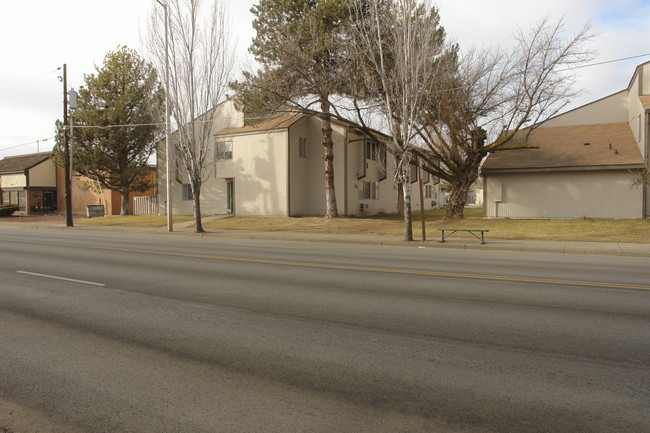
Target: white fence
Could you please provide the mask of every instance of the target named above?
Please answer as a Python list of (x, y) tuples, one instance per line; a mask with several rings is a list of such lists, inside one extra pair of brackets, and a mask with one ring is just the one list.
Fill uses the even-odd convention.
[(142, 196), (140, 197), (134, 197), (134, 204), (133, 215), (157, 215), (158, 211), (157, 196)]

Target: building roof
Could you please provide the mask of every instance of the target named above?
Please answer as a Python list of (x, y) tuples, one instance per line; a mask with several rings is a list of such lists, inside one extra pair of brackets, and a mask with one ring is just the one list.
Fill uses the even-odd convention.
[(4, 159), (0, 160), (0, 174), (24, 172), (24, 170), (32, 167), (48, 159), (52, 156), (52, 152), (42, 152), (31, 154), (5, 157)]
[[(482, 167), (482, 171), (521, 170), (568, 169), (617, 168), (628, 166), (643, 165), (643, 159), (627, 122), (614, 124), (585, 125), (562, 127), (540, 127), (534, 130), (528, 140), (528, 145), (540, 147), (536, 149), (520, 149), (496, 152), (488, 157)], [(506, 146), (521, 144), (523, 140), (523, 131)]]
[(275, 130), (280, 129), (285, 129), (289, 127), (305, 115), (301, 113), (285, 115), (263, 120), (257, 123), (240, 127), (222, 129), (214, 135), (229, 135), (250, 133)]

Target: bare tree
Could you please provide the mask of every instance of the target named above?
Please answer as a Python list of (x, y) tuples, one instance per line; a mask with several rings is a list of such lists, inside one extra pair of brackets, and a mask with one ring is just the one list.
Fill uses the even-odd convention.
[(526, 32), (520, 30), (514, 34), (515, 47), (508, 51), (497, 49), (479, 51), (471, 50), (460, 59), (456, 73), (439, 76), (438, 91), (433, 93), (429, 105), (418, 122), (420, 136), (426, 144), (427, 154), (436, 164), (429, 164), (429, 172), (448, 182), (450, 195), (446, 215), (447, 219), (462, 218), (468, 191), (477, 178), (482, 161), (491, 152), (528, 148), (527, 140), (531, 133), (547, 119), (559, 113), (580, 91), (574, 89), (576, 80), (573, 68), (593, 58), (594, 53), (585, 47), (592, 38), (589, 23), (573, 36), (564, 39), (565, 24), (563, 18), (554, 23), (547, 17)]
[[(176, 163), (182, 165), (178, 175), (186, 178), (191, 187), (193, 202), (193, 209), (196, 233), (203, 232), (200, 201), (202, 184), (209, 176), (213, 167), (209, 159), (212, 142), (212, 128), (217, 112), (214, 108), (225, 98), (234, 64), (234, 43), (231, 38), (230, 19), (224, 0), (209, 0), (208, 7), (204, 7), (204, 0), (166, 0), (169, 17), (169, 97), (172, 118), (177, 130), (171, 138), (174, 146)], [(164, 15), (158, 7), (153, 13), (149, 30), (150, 50), (161, 77), (165, 75), (165, 62), (166, 56)]]
[(411, 168), (415, 161), (414, 151), (417, 147), (420, 136), (417, 123), (429, 103), (430, 93), (439, 69), (444, 63), (439, 59), (453, 54), (454, 49), (445, 50), (445, 33), (441, 27), (437, 9), (429, 1), (405, 0), (355, 0), (353, 12), (356, 16), (352, 42), (350, 51), (355, 53), (360, 75), (364, 78), (363, 89), (359, 92), (361, 97), (373, 101), (379, 107), (392, 136), (392, 151), (395, 161), (395, 181), (401, 185), (403, 193), (404, 236), (407, 241), (413, 240), (411, 213)]

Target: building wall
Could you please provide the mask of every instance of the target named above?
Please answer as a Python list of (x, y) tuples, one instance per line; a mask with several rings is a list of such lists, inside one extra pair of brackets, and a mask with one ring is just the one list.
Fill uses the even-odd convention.
[(550, 119), (544, 123), (541, 127), (557, 127), (581, 125), (587, 125), (613, 123), (621, 123), (629, 121), (628, 98), (628, 92), (625, 90), (566, 113)]
[[(290, 184), (289, 188), (290, 200), (290, 216), (304, 216), (310, 213), (309, 207), (310, 177), (310, 166), (316, 164), (319, 160), (322, 162), (323, 149), (320, 141), (309, 132), (309, 119), (304, 117), (290, 127), (288, 139), (289, 141), (289, 170)], [(306, 149), (305, 157), (300, 157), (300, 142), (302, 138), (306, 140)]]
[(287, 150), (288, 130), (280, 130), (266, 133), (237, 136), (233, 137), (233, 163), (235, 167), (234, 187), (235, 191), (235, 213), (239, 216), (253, 216), (257, 215), (272, 216), (289, 216), (288, 199), (288, 157)]
[(634, 175), (626, 170), (597, 170), (576, 172), (553, 172), (490, 174), (486, 175), (486, 194), (485, 199), (486, 213), (488, 217), (520, 218), (624, 218), (629, 219), (642, 218), (642, 188), (630, 188)]
[[(347, 184), (348, 210), (348, 216), (357, 216), (372, 215), (382, 213), (395, 213), (397, 209), (397, 185), (393, 182), (394, 164), (393, 159), (387, 152), (386, 173), (384, 173), (381, 161), (366, 158), (364, 137), (350, 131), (348, 134), (347, 159), (348, 157), (347, 172), (348, 186)], [(379, 189), (378, 198), (363, 198), (362, 194), (364, 186), (364, 182), (379, 183)], [(364, 208), (360, 209), (363, 203)]]
[(646, 63), (640, 66), (640, 71), (641, 81), (640, 92), (641, 95), (650, 95), (650, 63)]
[[(325, 189), (323, 149), (321, 128), (322, 124), (321, 120), (313, 116), (308, 116), (307, 121), (306, 130), (309, 155), (307, 159), (305, 187), (306, 185), (306, 208), (304, 214), (306, 216), (322, 216), (326, 214)], [(333, 147), (334, 161), (335, 166), (339, 165), (341, 161), (337, 159), (337, 155), (342, 154), (343, 142), (340, 131), (339, 132), (333, 124), (332, 138), (334, 143)], [(343, 191), (339, 188), (340, 180), (336, 175), (342, 171), (335, 169), (334, 173), (335, 185), (335, 192), (337, 200), (337, 208), (342, 206), (344, 202)], [(292, 178), (292, 183), (298, 181)]]
[[(233, 180), (235, 192), (235, 214), (240, 215), (294, 216), (324, 216), (326, 211), (324, 169), (321, 120), (315, 116), (305, 116), (287, 129), (241, 133), (230, 136), (219, 135), (215, 140), (232, 140), (233, 160), (215, 161), (214, 155), (209, 155), (208, 159), (213, 166), (210, 176), (202, 183), (201, 206), (203, 215), (227, 213), (227, 183)], [(364, 159), (362, 137), (340, 122), (332, 122), (335, 190), (339, 215), (368, 215), (380, 213), (393, 213), (397, 211), (397, 187), (393, 181), (394, 163), (389, 155), (389, 172), (385, 175), (379, 171), (376, 161)], [(182, 174), (180, 169), (180, 176), (174, 170), (173, 195), (174, 214), (192, 214), (192, 200), (182, 200)], [(164, 215), (166, 207), (165, 148), (163, 141), (158, 150), (158, 172), (159, 212)], [(363, 181), (380, 182), (378, 199), (362, 199), (360, 195)], [(413, 183), (414, 209), (419, 209), (419, 195), (417, 191), (417, 183)], [(300, 157), (300, 138), (306, 139), (306, 157)], [(440, 202), (441, 198), (430, 197), (425, 199), (425, 208), (429, 209), (433, 200)], [(357, 179), (365, 163), (366, 178)], [(360, 209), (360, 203), (368, 204), (368, 208)]]
[[(207, 175), (201, 191), (201, 200), (202, 214), (206, 215), (217, 214), (225, 214), (227, 210), (226, 195), (227, 175), (228, 165), (224, 166), (215, 161), (214, 154), (214, 148), (217, 138), (212, 137), (209, 146), (208, 164), (209, 164)], [(189, 182), (182, 168), (182, 163), (172, 158), (171, 164), (172, 182), (172, 192), (173, 214), (188, 215), (193, 214), (193, 205), (192, 200), (182, 200), (182, 184)], [(233, 102), (229, 100), (216, 107), (214, 115), (211, 133), (213, 136), (219, 130), (232, 127), (244, 126), (243, 113), (236, 110)], [(157, 186), (159, 214), (166, 214), (167, 204), (166, 150), (164, 139), (158, 143), (156, 154), (157, 162)], [(177, 134), (173, 133), (170, 136), (170, 146), (177, 138)], [(226, 137), (218, 137), (219, 141)]]
[(52, 159), (48, 159), (29, 169), (29, 179), (30, 187), (56, 187), (56, 173), (55, 166)]
[(645, 155), (645, 147), (644, 143), (645, 133), (645, 110), (639, 98), (640, 90), (640, 74), (636, 74), (630, 88), (628, 96), (628, 104), (629, 108), (628, 119), (628, 123), (642, 156)]
[(0, 176), (0, 189), (19, 188), (24, 188), (27, 182), (25, 174), (5, 174)]
[[(119, 192), (102, 189), (100, 193), (90, 186), (94, 183), (87, 178), (82, 176), (73, 176), (71, 184), (72, 202), (72, 213), (75, 215), (87, 215), (87, 205), (104, 205), (105, 215), (119, 215), (121, 211), (121, 196)], [(57, 197), (57, 207), (59, 212), (66, 212), (65, 187), (65, 173), (63, 167), (56, 167)], [(149, 175), (152, 186), (149, 190), (142, 192), (132, 192), (129, 196), (130, 210), (133, 211), (134, 201), (134, 197), (155, 195), (155, 171), (151, 170)]]

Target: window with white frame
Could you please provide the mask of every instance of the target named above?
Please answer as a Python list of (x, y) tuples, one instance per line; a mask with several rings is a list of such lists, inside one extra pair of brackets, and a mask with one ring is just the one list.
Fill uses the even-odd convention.
[(193, 200), (193, 198), (192, 189), (190, 184), (182, 184), (182, 190), (181, 188), (182, 194), (182, 200), (185, 201), (189, 201)]
[(307, 139), (303, 137), (299, 137), (299, 157), (304, 158), (308, 157), (307, 156)]
[(232, 144), (232, 140), (218, 140), (215, 144), (215, 160), (219, 161), (228, 160), (233, 160)]
[(375, 199), (375, 200), (379, 199), (379, 182), (368, 182), (362, 181), (359, 186), (359, 198), (362, 199)]
[(434, 194), (434, 187), (431, 185), (425, 185), (425, 198), (433, 198)]

